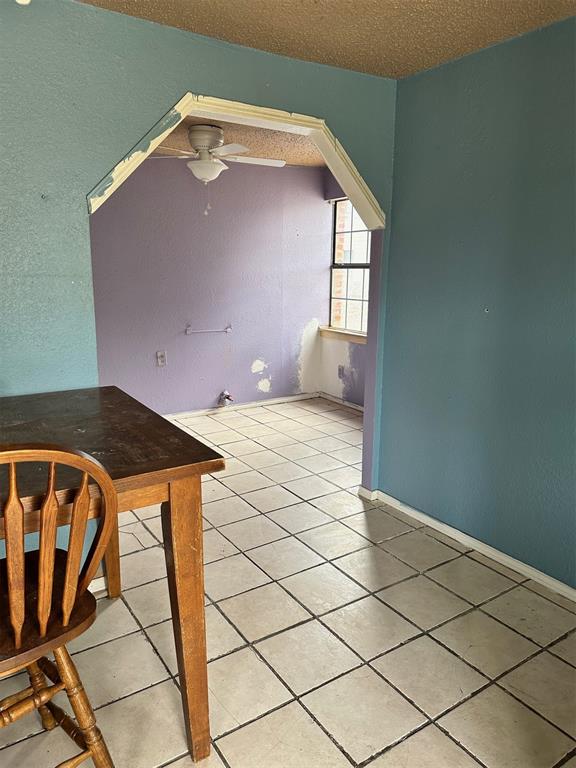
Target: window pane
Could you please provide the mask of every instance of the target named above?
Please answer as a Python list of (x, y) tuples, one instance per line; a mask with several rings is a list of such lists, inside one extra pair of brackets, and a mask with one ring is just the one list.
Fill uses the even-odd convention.
[(351, 229), (354, 231), (363, 230), (367, 230), (368, 228), (356, 210), (352, 208), (353, 213), (352, 214), (352, 225)]
[(351, 300), (347, 302), (346, 325), (346, 329), (360, 332), (362, 329), (362, 309), (363, 301)]
[(331, 325), (337, 328), (366, 333), (368, 316), (369, 276), (370, 250), (371, 234), (349, 200), (335, 201), (334, 224), (334, 242), (333, 265), (331, 272)]
[(350, 270), (336, 268), (332, 270), (332, 298), (346, 298), (347, 290), (348, 274)]
[(363, 302), (362, 324), (362, 332), (367, 333), (368, 310), (368, 304), (367, 302)]
[(369, 279), (370, 273), (369, 269), (365, 269), (367, 270), (363, 270), (364, 276), (363, 300), (368, 301), (369, 295)]
[(348, 279), (347, 298), (354, 299), (363, 299), (363, 277), (364, 269), (348, 269)]
[(348, 232), (344, 234), (336, 234), (335, 237), (334, 263), (339, 264), (350, 263), (351, 255), (351, 236)]
[(336, 232), (349, 231), (352, 229), (352, 214), (353, 208), (351, 202), (348, 200), (340, 200), (335, 203), (336, 207), (336, 223), (335, 230)]
[(333, 299), (331, 305), (331, 326), (339, 328), (345, 328), (346, 312), (346, 301), (341, 299)]
[(351, 263), (369, 263), (368, 252), (369, 232), (365, 231), (355, 232), (352, 234), (351, 253)]

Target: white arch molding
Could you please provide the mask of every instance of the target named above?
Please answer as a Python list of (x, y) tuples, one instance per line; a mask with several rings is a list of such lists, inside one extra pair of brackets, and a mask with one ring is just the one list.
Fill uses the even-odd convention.
[(373, 194), (336, 137), (330, 130), (323, 119), (274, 109), (264, 108), (233, 101), (189, 93), (185, 94), (141, 140), (87, 195), (88, 213), (94, 213), (134, 171), (164, 140), (182, 120), (189, 116), (201, 117), (207, 120), (231, 122), (307, 136), (315, 144), (333, 175), (364, 221), (369, 229), (383, 229), (385, 225), (385, 215)]

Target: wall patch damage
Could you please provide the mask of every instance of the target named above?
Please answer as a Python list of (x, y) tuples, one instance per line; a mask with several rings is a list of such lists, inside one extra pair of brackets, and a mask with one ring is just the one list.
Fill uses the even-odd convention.
[(255, 359), (251, 366), (251, 371), (253, 374), (265, 372), (263, 371), (268, 368), (268, 364), (263, 360)]
[(258, 390), (262, 392), (270, 392), (271, 386), (271, 377), (267, 377), (259, 380), (257, 386)]

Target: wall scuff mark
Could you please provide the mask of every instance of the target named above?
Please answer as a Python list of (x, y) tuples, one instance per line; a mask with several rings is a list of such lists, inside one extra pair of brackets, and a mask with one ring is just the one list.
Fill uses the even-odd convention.
[(259, 380), (257, 386), (258, 390), (262, 392), (270, 392), (271, 388), (271, 377), (267, 377)]

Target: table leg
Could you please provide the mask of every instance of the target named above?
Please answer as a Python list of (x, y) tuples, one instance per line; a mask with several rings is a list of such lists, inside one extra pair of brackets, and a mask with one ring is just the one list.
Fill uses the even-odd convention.
[(189, 747), (194, 762), (207, 758), (210, 752), (210, 741), (204, 599), (203, 534), (201, 500), (201, 479), (199, 475), (170, 482), (170, 501), (162, 504), (162, 524), (172, 616), (185, 722)]
[(117, 598), (121, 596), (121, 580), (118, 517), (115, 518), (113, 530), (105, 553), (103, 564), (106, 585), (109, 598)]

